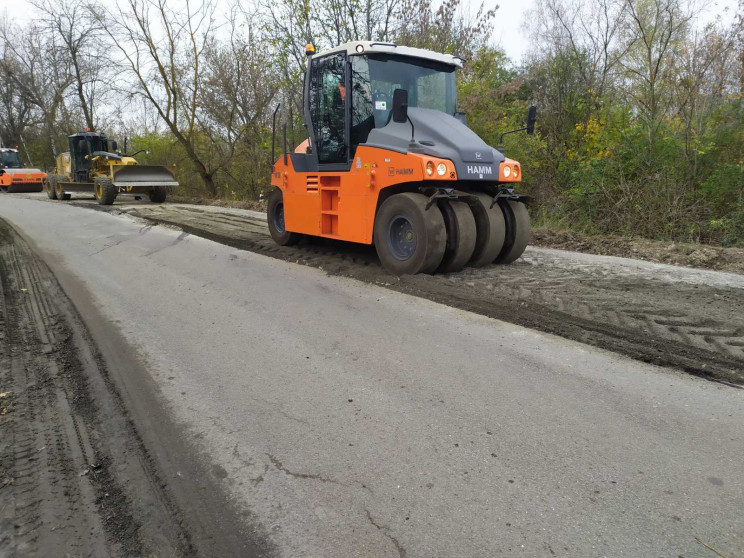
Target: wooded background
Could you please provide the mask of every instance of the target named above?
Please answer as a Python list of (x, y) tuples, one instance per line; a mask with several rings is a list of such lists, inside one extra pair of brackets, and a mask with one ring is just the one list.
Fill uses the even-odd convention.
[(301, 118), (301, 91), (305, 43), (312, 42), (319, 50), (350, 40), (382, 40), (456, 54), (469, 60), (459, 75), (459, 109), (467, 113), (470, 126), (489, 144), (496, 146), (501, 132), (522, 125), (530, 103), (540, 107), (536, 135), (515, 134), (505, 137), (505, 154), (521, 162), (525, 178), (520, 190), (534, 197), (530, 210), (537, 223), (593, 233), (611, 233), (744, 246), (744, 0), (735, 13), (727, 13), (703, 26), (694, 5), (681, 0), (539, 0), (525, 28), (533, 47), (519, 66), (510, 61), (492, 41), (493, 24), (500, 12), (449, 0), (437, 5), (428, 0), (258, 0), (258, 4), (236, 3), (224, 14), (210, 1), (121, 0), (117, 8), (107, 9), (79, 0), (35, 0), (35, 14), (28, 24), (6, 18), (0, 24), (0, 137), (5, 146), (19, 146), (24, 163), (51, 170), (56, 153), (67, 150), (67, 135), (88, 127), (105, 132), (112, 139), (128, 138), (129, 151), (151, 149), (141, 162), (177, 163), (184, 195), (254, 200), (269, 187), (272, 111), (281, 102), (279, 131), (286, 121), (293, 146), (306, 138)]

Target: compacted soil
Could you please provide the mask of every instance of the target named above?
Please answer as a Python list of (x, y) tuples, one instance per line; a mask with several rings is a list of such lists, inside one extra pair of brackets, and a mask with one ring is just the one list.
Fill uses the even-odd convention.
[(447, 275), (394, 276), (382, 269), (373, 248), (321, 239), (308, 239), (293, 247), (279, 247), (269, 237), (264, 214), (245, 210), (176, 204), (113, 206), (106, 208), (154, 223), (175, 226), (185, 231), (232, 246), (319, 268), (330, 274), (344, 275), (467, 310), (584, 342), (652, 363), (682, 368), (690, 373), (715, 380), (744, 386), (744, 275), (705, 271), (628, 259), (530, 247), (518, 261), (509, 266), (490, 266)]

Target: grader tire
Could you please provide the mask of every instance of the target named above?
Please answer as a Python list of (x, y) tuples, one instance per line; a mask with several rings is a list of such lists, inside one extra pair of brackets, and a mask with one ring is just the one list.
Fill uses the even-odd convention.
[(523, 253), (528, 245), (529, 237), (530, 223), (529, 214), (524, 203), (510, 200), (501, 200), (499, 203), (504, 215), (506, 226), (506, 233), (503, 247), (498, 257), (496, 258), (495, 263), (500, 264), (510, 264), (519, 258)]
[(438, 204), (444, 218), (447, 237), (445, 252), (441, 263), (436, 272), (449, 273), (460, 271), (470, 260), (474, 251), (477, 238), (477, 232), (475, 220), (472, 212), (467, 203), (455, 200), (445, 200)]
[(167, 191), (166, 187), (161, 186), (157, 186), (152, 188), (148, 194), (151, 202), (156, 203), (161, 203), (165, 202), (167, 195)]
[(57, 200), (56, 187), (56, 175), (47, 175), (45, 182), (45, 188), (48, 198), (53, 200)]
[(301, 238), (300, 234), (291, 232), (286, 230), (285, 222), (283, 198), (282, 192), (279, 188), (275, 188), (269, 196), (267, 210), (267, 218), (270, 235), (276, 243), (282, 246), (287, 246), (296, 244)]
[(391, 196), (383, 202), (377, 213), (374, 229), (374, 241), (377, 253), (384, 268), (393, 273), (399, 275), (422, 273), (433, 273), (439, 266), (442, 261), (446, 247), (447, 237), (446, 229), (442, 212), (436, 204), (426, 208), (428, 197), (418, 193), (402, 193)]
[(117, 191), (112, 182), (108, 177), (98, 176), (94, 182), (94, 191), (96, 199), (100, 205), (112, 205), (117, 196)]
[(506, 232), (504, 213), (498, 204), (493, 204), (492, 197), (484, 193), (474, 193), (475, 199), (469, 204), (476, 222), (477, 237), (474, 251), (470, 261), (471, 266), (480, 267), (492, 264), (502, 251)]
[(60, 201), (66, 201), (71, 198), (71, 194), (65, 193), (62, 184), (64, 182), (64, 178), (59, 175), (54, 175), (54, 183), (55, 187), (54, 187), (56, 199)]

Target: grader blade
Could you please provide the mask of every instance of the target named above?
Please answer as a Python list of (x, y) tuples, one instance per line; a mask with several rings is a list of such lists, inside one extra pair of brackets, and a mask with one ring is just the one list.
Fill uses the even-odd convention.
[(119, 167), (113, 167), (113, 184), (117, 187), (122, 187), (127, 189), (145, 187), (175, 187), (180, 184), (175, 180), (175, 167), (171, 167), (152, 165), (127, 165)]

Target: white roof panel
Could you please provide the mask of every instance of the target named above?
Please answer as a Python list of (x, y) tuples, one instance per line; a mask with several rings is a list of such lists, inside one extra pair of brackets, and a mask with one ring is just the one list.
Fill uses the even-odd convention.
[(398, 46), (392, 43), (369, 41), (352, 41), (333, 48), (324, 50), (314, 55), (318, 57), (338, 52), (346, 52), (348, 56), (375, 53), (380, 53), (393, 54), (435, 61), (455, 66), (461, 68), (464, 61), (462, 58), (455, 56), (422, 49), (404, 46)]

